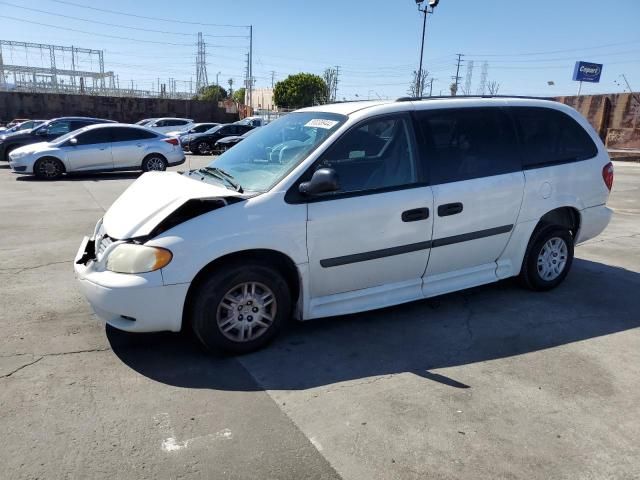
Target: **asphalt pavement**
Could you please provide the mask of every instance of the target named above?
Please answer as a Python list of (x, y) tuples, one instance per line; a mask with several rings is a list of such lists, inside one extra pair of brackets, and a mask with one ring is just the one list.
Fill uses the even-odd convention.
[[(624, 479), (640, 476), (640, 164), (617, 163), (614, 189), (609, 203), (616, 213), (606, 233), (576, 248), (576, 260), (566, 282), (550, 293), (531, 293), (510, 280), (421, 302), (355, 315), (294, 324), (268, 349), (238, 358), (208, 355), (186, 334), (131, 335), (100, 325), (76, 287), (71, 263), (82, 237), (91, 232), (99, 216), (139, 174), (119, 173), (73, 177), (49, 183), (14, 175), (0, 163), (0, 430), (0, 478), (15, 479), (410, 479)], [(192, 167), (203, 165), (209, 159), (188, 156)]]

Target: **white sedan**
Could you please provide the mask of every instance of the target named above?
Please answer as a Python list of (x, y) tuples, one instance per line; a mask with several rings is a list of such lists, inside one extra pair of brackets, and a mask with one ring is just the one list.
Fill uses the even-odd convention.
[(51, 179), (59, 178), (63, 173), (70, 172), (129, 170), (162, 171), (168, 167), (184, 163), (185, 157), (178, 140), (137, 126), (125, 124), (96, 124), (71, 132), (51, 142), (44, 142), (23, 146), (12, 151), (9, 155), (10, 166), (15, 173), (33, 174), (40, 178)]

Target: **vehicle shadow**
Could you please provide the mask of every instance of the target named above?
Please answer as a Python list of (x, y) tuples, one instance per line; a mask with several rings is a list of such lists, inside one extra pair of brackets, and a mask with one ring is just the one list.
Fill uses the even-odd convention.
[[(640, 287), (640, 273), (585, 260), (576, 259), (571, 273), (563, 285), (551, 292), (537, 293), (521, 289), (514, 281), (506, 281), (432, 299), (371, 312), (308, 322), (294, 322), (280, 338), (265, 350), (237, 358), (206, 354), (187, 334), (161, 334), (133, 335), (107, 328), (107, 336), (115, 354), (128, 366), (146, 377), (174, 386), (238, 391), (306, 389), (351, 380), (407, 372), (457, 388), (472, 387), (432, 371), (433, 370), (519, 355), (640, 327), (640, 297), (636, 293)], [(252, 374), (238, 374), (240, 368), (237, 361)]]
[(140, 171), (128, 171), (124, 172), (73, 173), (66, 174), (56, 180), (40, 179), (32, 175), (23, 175), (16, 178), (17, 181), (33, 182), (56, 182), (79, 181), (92, 181), (119, 180), (136, 179), (144, 173)]

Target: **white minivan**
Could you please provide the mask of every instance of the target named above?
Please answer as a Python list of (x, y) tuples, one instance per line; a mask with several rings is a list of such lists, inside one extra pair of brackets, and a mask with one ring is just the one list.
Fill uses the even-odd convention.
[(453, 98), (344, 103), (302, 109), (274, 121), (213, 161), (208, 167), (183, 173), (157, 172), (144, 174), (119, 197), (80, 246), (74, 265), (81, 288), (99, 317), (115, 328), (133, 332), (176, 331), (190, 327), (206, 347), (242, 353), (259, 348), (270, 342), (290, 317), (302, 320), (353, 313), (400, 304), (517, 276), (532, 290), (549, 290), (563, 281), (571, 266), (575, 245), (602, 233), (612, 216), (606, 204), (613, 182), (613, 167), (603, 144), (589, 123), (574, 110), (557, 102), (520, 98)]

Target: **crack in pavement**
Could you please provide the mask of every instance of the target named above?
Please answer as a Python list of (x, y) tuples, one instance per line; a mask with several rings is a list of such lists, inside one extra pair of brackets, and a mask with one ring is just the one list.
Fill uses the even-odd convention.
[(17, 372), (38, 362), (43, 358), (45, 358), (41, 356), (31, 362), (28, 363), (20, 366), (7, 374), (3, 375), (0, 375), (0, 378), (7, 378), (11, 376)]
[[(26, 271), (33, 270), (50, 266), (54, 265), (71, 263), (71, 260), (65, 260), (61, 261), (51, 262), (39, 265), (27, 267), (17, 267), (0, 269), (0, 274), (4, 274), (4, 273), (12, 275), (16, 275), (22, 273)], [(10, 271), (15, 270), (17, 271)]]
[(108, 347), (104, 348), (100, 348), (81, 350), (65, 352), (51, 353), (42, 354), (36, 355), (29, 353), (18, 353), (11, 355), (6, 355), (0, 356), (0, 358), (8, 358), (27, 355), (33, 355), (38, 357), (36, 359), (17, 368), (7, 374), (0, 375), (0, 379), (3, 378), (7, 378), (11, 376), (17, 372), (38, 362), (44, 358), (49, 357), (64, 356), (66, 355), (77, 354), (109, 351), (112, 349)]

